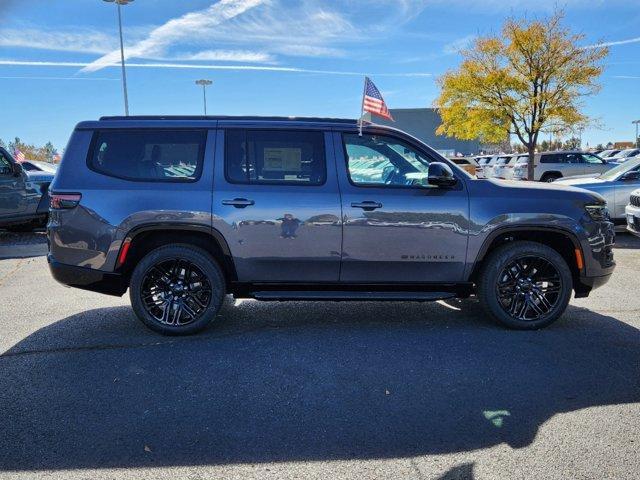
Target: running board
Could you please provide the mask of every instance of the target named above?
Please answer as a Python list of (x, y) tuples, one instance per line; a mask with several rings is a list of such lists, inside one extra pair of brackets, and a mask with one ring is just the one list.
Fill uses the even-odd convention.
[(290, 300), (307, 301), (431, 301), (448, 299), (457, 297), (454, 293), (448, 292), (404, 292), (400, 291), (394, 292), (362, 291), (257, 291), (252, 294), (253, 298), (264, 301), (286, 301)]

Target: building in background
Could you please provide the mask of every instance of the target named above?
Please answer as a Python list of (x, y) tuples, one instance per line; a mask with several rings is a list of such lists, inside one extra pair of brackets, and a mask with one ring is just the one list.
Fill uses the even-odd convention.
[[(390, 113), (396, 122), (389, 121), (376, 117), (373, 120), (374, 123), (391, 126), (406, 132), (420, 140), (444, 155), (452, 156), (456, 154), (470, 155), (479, 154), (481, 151), (488, 152), (498, 151), (499, 147), (482, 145), (479, 140), (459, 140), (455, 138), (436, 134), (436, 130), (441, 123), (441, 117), (435, 108), (404, 108), (402, 109), (390, 109)], [(372, 121), (368, 113), (364, 118), (369, 121)]]

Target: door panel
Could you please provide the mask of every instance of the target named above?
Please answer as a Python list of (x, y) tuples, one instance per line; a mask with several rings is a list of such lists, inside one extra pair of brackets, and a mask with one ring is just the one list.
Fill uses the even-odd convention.
[(613, 208), (610, 206), (610, 213), (612, 217), (625, 219), (625, 208), (629, 202), (631, 193), (640, 187), (640, 181), (636, 180), (630, 180), (626, 181), (622, 180), (615, 181), (615, 202)]
[(610, 167), (599, 158), (594, 155), (590, 154), (581, 154), (582, 158), (585, 163), (585, 168), (584, 173), (587, 174), (596, 175), (605, 171)]
[(0, 153), (0, 218), (6, 218), (20, 215), (25, 213), (27, 204), (24, 174), (17, 176), (13, 173), (13, 164), (1, 150)]
[(433, 282), (454, 282), (462, 280), (466, 258), (469, 208), (466, 187), (461, 179), (455, 188), (448, 189), (433, 187), (411, 186), (419, 176), (425, 177), (426, 168), (421, 167), (420, 161), (434, 161), (425, 151), (410, 144), (409, 140), (383, 135), (373, 137), (369, 135), (345, 134), (346, 148), (341, 133), (334, 133), (334, 140), (338, 176), (342, 197), (343, 219), (343, 245), (341, 281), (368, 283)]
[[(253, 137), (251, 133), (242, 141), (230, 141), (242, 135), (238, 129), (228, 128), (227, 143), (223, 129), (218, 131), (213, 194), (213, 224), (226, 238), (241, 282), (337, 282), (339, 278), (341, 244), (342, 238), (341, 207), (336, 177), (331, 135), (316, 131), (311, 137), (319, 140), (321, 147), (310, 148), (305, 135), (288, 143), (280, 131), (272, 133), (262, 130)], [(319, 149), (324, 151), (325, 165), (320, 173), (315, 167)], [(232, 158), (253, 158), (243, 167), (233, 163)], [(225, 148), (230, 168), (225, 172)], [(286, 135), (295, 131), (286, 129)]]

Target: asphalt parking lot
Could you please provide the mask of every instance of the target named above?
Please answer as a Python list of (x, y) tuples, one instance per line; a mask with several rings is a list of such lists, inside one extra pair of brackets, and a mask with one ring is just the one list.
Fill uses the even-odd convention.
[(618, 237), (616, 272), (611, 282), (587, 299), (573, 300), (563, 319), (544, 331), (508, 332), (484, 319), (474, 299), (435, 303), (265, 303), (228, 300), (221, 313), (221, 322), (198, 336), (168, 339), (148, 331), (134, 318), (127, 300), (66, 288), (53, 282), (46, 267), (44, 234), (0, 234), (0, 478), (286, 478), (547, 479), (588, 478), (637, 479), (640, 474), (640, 240), (623, 234)]

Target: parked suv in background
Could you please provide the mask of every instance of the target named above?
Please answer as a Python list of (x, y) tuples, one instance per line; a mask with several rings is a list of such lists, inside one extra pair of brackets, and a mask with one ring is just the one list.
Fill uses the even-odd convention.
[(47, 192), (49, 185), (53, 179), (53, 174), (41, 171), (35, 172), (26, 172), (18, 162), (4, 149), (0, 147), (0, 228), (15, 231), (27, 231), (39, 227), (43, 227), (46, 223), (49, 203)]
[[(559, 178), (578, 175), (594, 175), (605, 171), (616, 166), (616, 163), (610, 163), (593, 154), (576, 151), (560, 151), (556, 152), (545, 152), (536, 154), (534, 162), (534, 180), (545, 182), (553, 182)], [(512, 178), (516, 180), (524, 180), (528, 179), (528, 156), (519, 157), (514, 167)]]
[(232, 117), (110, 117), (77, 125), (53, 184), (48, 234), (50, 267), (54, 278), (67, 285), (120, 296), (128, 290), (135, 314), (150, 328), (165, 334), (189, 334), (203, 329), (216, 316), (225, 295), (263, 300), (436, 300), (477, 295), (486, 311), (503, 325), (519, 329), (537, 329), (552, 323), (564, 312), (573, 290), (581, 298), (608, 280), (613, 271), (613, 231), (602, 196), (581, 189), (516, 182), (509, 184), (475, 179), (416, 139), (393, 128), (370, 125), (359, 135), (356, 120)]

